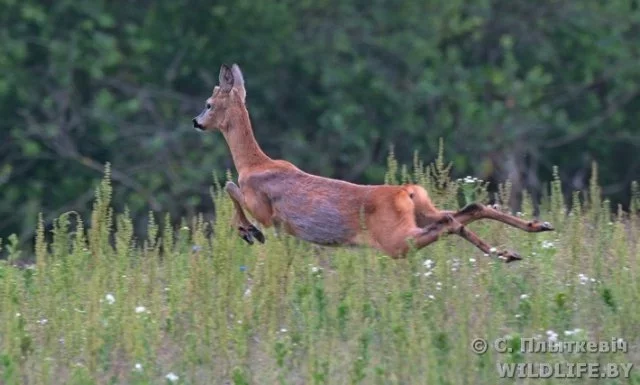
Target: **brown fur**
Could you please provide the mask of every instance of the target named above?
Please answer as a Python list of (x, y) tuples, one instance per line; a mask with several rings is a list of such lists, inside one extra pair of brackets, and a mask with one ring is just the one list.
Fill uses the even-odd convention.
[[(220, 85), (215, 87), (205, 109), (193, 121), (194, 127), (206, 131), (220, 130), (228, 143), (239, 177), (239, 187), (229, 181), (225, 188), (234, 203), (235, 210), (233, 223), (246, 242), (253, 243), (253, 237), (264, 243), (264, 235), (246, 218), (245, 209), (264, 227), (275, 226), (298, 238), (321, 245), (366, 245), (377, 248), (395, 258), (405, 255), (412, 244), (419, 249), (450, 233), (458, 234), (489, 255), (494, 250), (464, 225), (483, 218), (496, 220), (529, 232), (553, 231), (553, 227), (546, 222), (528, 221), (479, 204), (472, 204), (458, 211), (441, 211), (434, 206), (426, 190), (418, 185), (360, 185), (306, 173), (287, 161), (270, 159), (260, 148), (254, 137), (245, 101), (246, 93), (242, 73), (235, 63), (231, 68), (225, 65), (221, 67), (219, 79)], [(498, 251), (497, 255), (506, 262), (521, 259), (515, 252)]]

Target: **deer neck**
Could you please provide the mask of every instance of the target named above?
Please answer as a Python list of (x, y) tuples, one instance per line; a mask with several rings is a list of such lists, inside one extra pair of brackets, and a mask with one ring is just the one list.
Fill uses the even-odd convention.
[(271, 159), (261, 149), (254, 136), (249, 117), (248, 112), (244, 106), (238, 108), (240, 113), (232, 113), (227, 126), (222, 132), (228, 144), (236, 168), (239, 174), (241, 174), (250, 168), (263, 163)]

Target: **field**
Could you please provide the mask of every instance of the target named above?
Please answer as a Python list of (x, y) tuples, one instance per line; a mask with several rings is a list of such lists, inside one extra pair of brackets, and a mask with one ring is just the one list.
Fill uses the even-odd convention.
[[(10, 258), (0, 263), (0, 384), (442, 384), (559, 383), (640, 384), (640, 250), (637, 236), (640, 225), (638, 218), (610, 208), (610, 202), (601, 200), (595, 169), (590, 191), (573, 194), (573, 200), (565, 203), (558, 178), (551, 182), (541, 204), (539, 217), (554, 224), (556, 232), (529, 234), (493, 221), (480, 221), (469, 226), (492, 245), (517, 250), (525, 259), (508, 265), (491, 259), (458, 237), (450, 236), (401, 260), (393, 260), (369, 249), (321, 248), (266, 230), (267, 243), (247, 246), (229, 226), (232, 204), (216, 184), (211, 192), (217, 208), (215, 224), (198, 219), (172, 229), (166, 216), (151, 214), (147, 239), (133, 239), (133, 226), (126, 212), (114, 213), (110, 204), (111, 188), (108, 170), (97, 190), (92, 216), (84, 222), (72, 212), (59, 218), (50, 238), (40, 225), (34, 251), (19, 251), (14, 236), (3, 241)], [(484, 183), (475, 179), (449, 180), (449, 171), (441, 158), (427, 168), (416, 162), (411, 172), (389, 160), (388, 184), (411, 180), (424, 185), (442, 208), (457, 208), (469, 201), (489, 199)], [(629, 377), (608, 379), (500, 378), (497, 363), (633, 363)], [(520, 353), (520, 337), (564, 341), (621, 341), (629, 347), (625, 353)], [(480, 337), (491, 344), (485, 354), (474, 354), (470, 343)], [(532, 198), (524, 196), (521, 215), (527, 219), (533, 216)], [(15, 261), (32, 252), (37, 256), (32, 266), (15, 266)], [(502, 337), (512, 352), (499, 353), (491, 342)], [(640, 195), (634, 184), (631, 210), (639, 209)], [(509, 193), (509, 184), (501, 186), (497, 197), (504, 203)]]

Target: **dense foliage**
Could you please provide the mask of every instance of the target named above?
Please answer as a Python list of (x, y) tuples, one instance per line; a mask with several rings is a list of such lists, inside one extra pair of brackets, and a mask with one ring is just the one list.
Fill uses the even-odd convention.
[(385, 158), (392, 143), (400, 161), (410, 162), (415, 149), (425, 161), (434, 157), (441, 136), (456, 173), (494, 180), (512, 180), (514, 195), (524, 188), (539, 194), (555, 163), (571, 189), (584, 189), (592, 160), (599, 162), (605, 193), (625, 202), (630, 180), (639, 177), (638, 135), (640, 116), (640, 13), (637, 0), (583, 1), (472, 0), (396, 1), (270, 1), (232, 0), (178, 2), (165, 0), (77, 1), (0, 0), (0, 235), (16, 231), (23, 240), (32, 235), (38, 211), (44, 212), (47, 225), (60, 213), (73, 209), (86, 214), (104, 163), (111, 161), (115, 206), (127, 203), (135, 219), (150, 209), (168, 211), (176, 218), (200, 211), (213, 212), (208, 195), (214, 169), (221, 174), (233, 165), (221, 135), (199, 135), (190, 128), (190, 118), (199, 111), (215, 83), (221, 62), (239, 62), (247, 79), (248, 101), (257, 138), (269, 155), (286, 158), (308, 171), (360, 182), (382, 183)]

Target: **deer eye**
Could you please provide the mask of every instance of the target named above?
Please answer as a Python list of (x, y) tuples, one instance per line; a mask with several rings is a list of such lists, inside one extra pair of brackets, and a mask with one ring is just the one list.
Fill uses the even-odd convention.
[(207, 109), (210, 109), (211, 108), (211, 104), (209, 103), (207, 103), (206, 106)]

